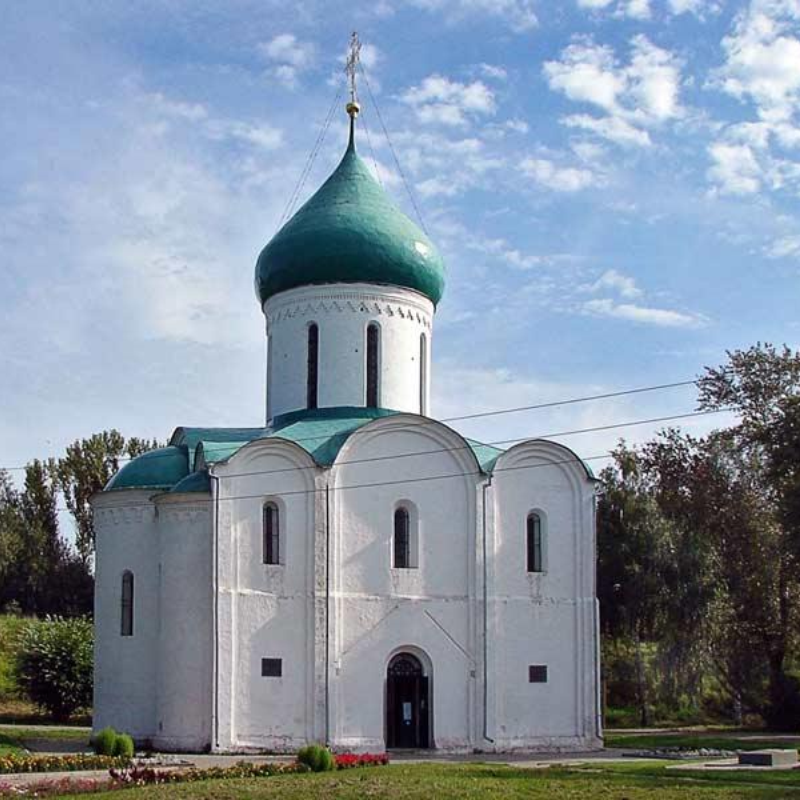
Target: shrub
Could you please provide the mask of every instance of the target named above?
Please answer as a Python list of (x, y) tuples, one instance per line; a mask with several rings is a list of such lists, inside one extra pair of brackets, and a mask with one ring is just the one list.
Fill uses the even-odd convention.
[(116, 740), (114, 744), (113, 756), (129, 759), (133, 758), (135, 751), (133, 739), (130, 735), (124, 733), (116, 735)]
[(19, 693), (15, 667), (20, 641), (25, 630), (30, 625), (35, 624), (35, 621), (9, 613), (0, 616), (0, 700), (17, 698)]
[(92, 701), (93, 639), (93, 626), (88, 618), (63, 619), (58, 617), (49, 617), (44, 621), (26, 628), (22, 635), (17, 660), (17, 672), (20, 685), (34, 703), (46, 710), (56, 721), (65, 721), (75, 710), (88, 707)]
[(311, 744), (301, 749), (298, 753), (297, 759), (300, 763), (305, 765), (310, 768), (312, 772), (321, 772), (335, 770), (335, 760), (331, 752), (328, 748), (318, 744)]
[(119, 736), (115, 730), (111, 727), (106, 727), (97, 733), (92, 742), (93, 748), (97, 755), (114, 756)]

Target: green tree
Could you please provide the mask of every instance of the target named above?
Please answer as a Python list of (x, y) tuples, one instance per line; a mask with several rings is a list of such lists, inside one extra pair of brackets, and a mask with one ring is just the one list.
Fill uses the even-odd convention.
[(122, 459), (135, 457), (146, 451), (160, 446), (156, 440), (150, 441), (134, 437), (127, 440), (116, 430), (111, 429), (74, 442), (68, 446), (65, 456), (58, 460), (56, 468), (58, 479), (67, 507), (75, 520), (76, 528), (76, 547), (81, 559), (88, 564), (94, 551), (94, 529), (90, 498), (102, 489), (119, 469)]
[(17, 590), (18, 568), (24, 528), (20, 497), (8, 473), (0, 469), (0, 611), (16, 600)]
[(614, 465), (603, 471), (604, 492), (598, 511), (598, 595), (601, 607), (601, 618), (606, 636), (615, 639), (623, 637), (632, 641), (635, 660), (636, 699), (642, 725), (650, 725), (650, 705), (644, 647), (645, 643), (659, 638), (669, 617), (668, 608), (670, 600), (666, 572), (671, 569), (670, 529), (649, 489), (647, 476), (638, 453), (622, 444), (614, 451)]
[(732, 646), (737, 650), (737, 663), (760, 658), (766, 672), (767, 696), (762, 711), (769, 724), (780, 728), (800, 723), (800, 694), (787, 673), (788, 660), (796, 644), (800, 591), (800, 527), (796, 523), (797, 498), (798, 400), (800, 393), (800, 353), (760, 343), (746, 350), (729, 352), (727, 364), (707, 370), (699, 382), (701, 409), (734, 408), (739, 418), (735, 424), (710, 436), (706, 448), (708, 471), (718, 485), (727, 484), (726, 490), (716, 493), (714, 539), (719, 549), (720, 573), (731, 611), (727, 624)]

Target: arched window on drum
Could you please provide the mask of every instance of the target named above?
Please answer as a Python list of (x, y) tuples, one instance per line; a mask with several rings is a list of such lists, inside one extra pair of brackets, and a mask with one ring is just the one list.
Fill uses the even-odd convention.
[(380, 327), (375, 323), (370, 323), (367, 328), (366, 335), (366, 407), (375, 408), (379, 406), (380, 388), (379, 382), (380, 362)]
[(315, 409), (318, 407), (319, 358), (319, 332), (318, 325), (312, 322), (308, 327), (307, 340), (307, 409)]

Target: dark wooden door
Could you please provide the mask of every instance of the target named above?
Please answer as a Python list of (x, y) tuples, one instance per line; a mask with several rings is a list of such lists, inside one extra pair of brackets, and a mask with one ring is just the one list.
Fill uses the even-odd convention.
[(429, 702), (428, 677), (423, 675), (418, 661), (414, 659), (416, 669), (410, 669), (408, 660), (403, 664), (397, 664), (395, 669), (390, 668), (387, 678), (387, 748), (429, 748)]

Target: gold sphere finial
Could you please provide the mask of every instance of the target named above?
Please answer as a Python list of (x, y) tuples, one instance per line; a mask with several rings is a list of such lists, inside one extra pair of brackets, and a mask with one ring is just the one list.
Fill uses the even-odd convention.
[(357, 117), (361, 109), (360, 104), (356, 101), (349, 101), (346, 106), (346, 110), (349, 116), (353, 119)]

